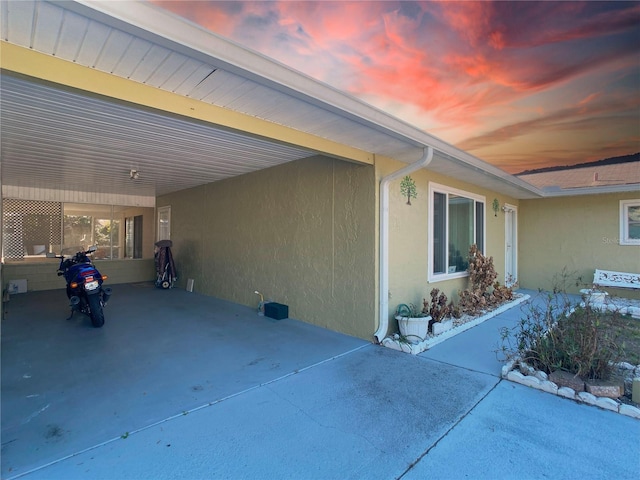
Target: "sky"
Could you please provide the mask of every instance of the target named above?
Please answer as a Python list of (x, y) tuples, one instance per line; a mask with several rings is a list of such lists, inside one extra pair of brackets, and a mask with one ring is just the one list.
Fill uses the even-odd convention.
[(229, 39), (358, 98), (511, 173), (534, 168), (581, 163), (640, 152), (640, 2), (602, 2), (438, 1), (416, 2), (394, 1), (156, 1), (160, 6)]

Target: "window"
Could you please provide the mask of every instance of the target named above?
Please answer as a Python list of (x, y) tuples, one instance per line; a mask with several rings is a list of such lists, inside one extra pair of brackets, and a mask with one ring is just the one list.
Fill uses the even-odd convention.
[(20, 261), (36, 257), (44, 257), (50, 244), (60, 245), (62, 236), (62, 204), (58, 202), (51, 202), (8, 199), (3, 199), (3, 249), (2, 256), (4, 261)]
[(127, 217), (125, 220), (125, 258), (142, 258), (143, 232), (142, 226), (143, 224), (143, 215), (138, 215), (133, 217)]
[(465, 276), (468, 265), (467, 257), (470, 246), (475, 243), (480, 251), (484, 252), (485, 220), (485, 198), (480, 196), (441, 185), (432, 183), (429, 187), (429, 194), (431, 201), (431, 222), (429, 235), (430, 251), (429, 281)]
[[(45, 256), (46, 252), (72, 254), (93, 245), (98, 246), (94, 259), (148, 258), (153, 255), (153, 245), (145, 246), (144, 242), (153, 237), (153, 231), (143, 231), (143, 218), (148, 217), (144, 224), (153, 229), (153, 208), (37, 201), (9, 199), (3, 199), (3, 261), (9, 262), (22, 261), (36, 261)], [(125, 220), (132, 217), (132, 230), (125, 232)], [(131, 244), (132, 248), (131, 252), (124, 250), (125, 240)]]
[(158, 211), (157, 240), (170, 240), (170, 228), (171, 210), (170, 206), (158, 207)]
[(635, 199), (631, 200), (624, 200), (620, 201), (620, 237), (619, 241), (620, 245), (640, 245), (640, 199)]
[(64, 254), (69, 255), (93, 245), (97, 245), (98, 249), (94, 255), (95, 259), (119, 259), (119, 228), (120, 222), (117, 216), (122, 207), (116, 207), (108, 205), (82, 204), (65, 203), (63, 209), (63, 241), (61, 246), (52, 245), (51, 250), (57, 253), (58, 249)]

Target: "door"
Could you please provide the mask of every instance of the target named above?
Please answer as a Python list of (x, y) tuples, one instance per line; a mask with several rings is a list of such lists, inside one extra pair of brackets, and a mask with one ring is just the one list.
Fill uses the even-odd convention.
[(506, 286), (514, 286), (517, 282), (517, 207), (507, 204), (503, 208), (505, 215), (505, 277), (504, 282)]

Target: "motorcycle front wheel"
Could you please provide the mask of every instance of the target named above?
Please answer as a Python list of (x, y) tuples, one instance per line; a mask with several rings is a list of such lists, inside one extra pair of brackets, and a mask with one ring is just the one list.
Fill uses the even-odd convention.
[(100, 301), (100, 294), (94, 294), (92, 295), (87, 295), (87, 301), (89, 306), (91, 322), (94, 327), (99, 328), (104, 325), (104, 315), (102, 305)]

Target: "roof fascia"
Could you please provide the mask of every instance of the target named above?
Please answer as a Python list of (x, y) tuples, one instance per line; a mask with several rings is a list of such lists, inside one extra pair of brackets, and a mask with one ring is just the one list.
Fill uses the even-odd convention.
[(543, 197), (547, 198), (568, 196), (592, 195), (614, 193), (619, 193), (640, 192), (640, 184), (627, 184), (623, 185), (614, 185), (591, 187), (581, 187), (564, 189), (559, 187), (547, 187), (542, 189)]

